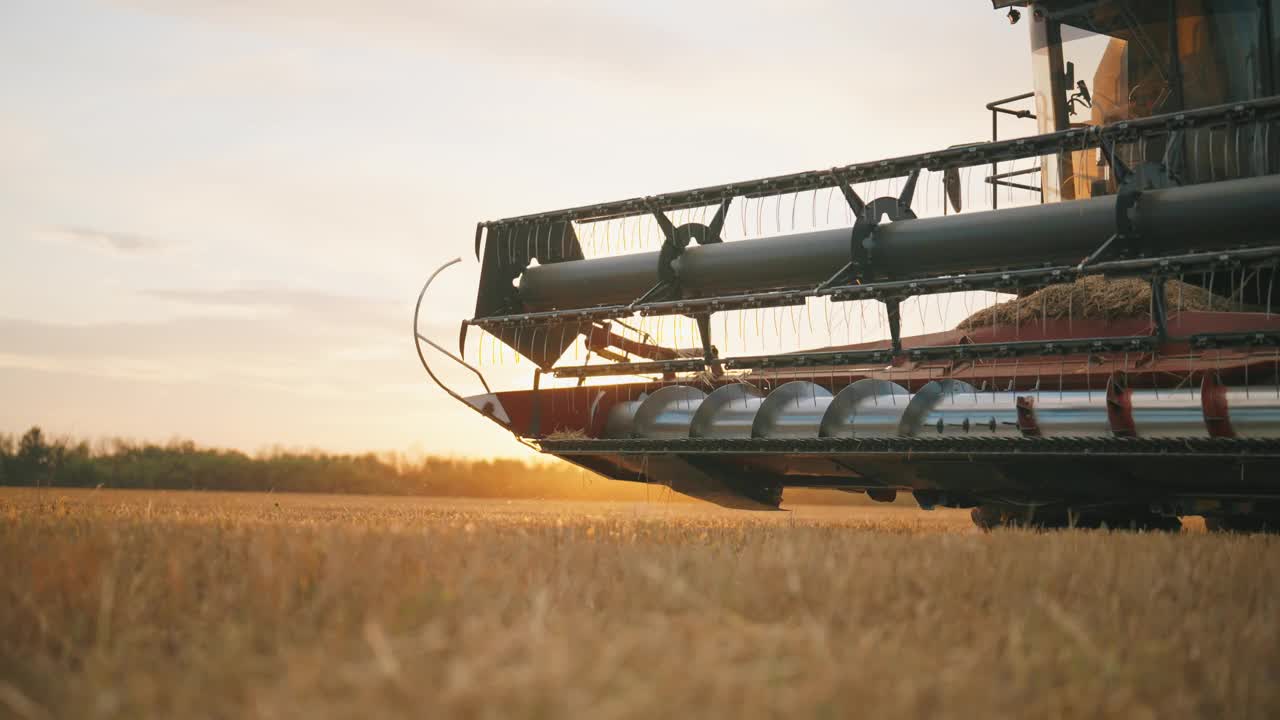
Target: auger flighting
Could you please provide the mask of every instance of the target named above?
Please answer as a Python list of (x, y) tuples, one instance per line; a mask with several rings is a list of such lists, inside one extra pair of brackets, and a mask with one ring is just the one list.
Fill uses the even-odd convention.
[[(1177, 527), (1179, 515), (1203, 514), (1214, 529), (1262, 529), (1280, 522), (1280, 318), (1271, 313), (1280, 236), (1280, 96), (1272, 86), (1280, 72), (1222, 62), (1243, 27), (1264, 35), (1266, 13), (1178, 4), (1058, 1), (993, 3), (1027, 7), (1036, 90), (987, 105), (993, 114), (1035, 119), (1039, 135), (951, 147), (927, 153), (480, 223), (474, 242), (481, 269), (475, 314), (463, 323), (457, 355), (430, 341), (430, 346), (485, 377), (466, 361), (468, 331), (483, 333), (532, 365), (532, 388), (455, 397), (541, 449), (613, 479), (663, 483), (718, 502), (776, 507), (787, 486), (834, 487), (885, 499), (910, 491), (923, 507), (972, 507), (979, 525), (1018, 522)], [(1095, 276), (1146, 284), (1150, 308), (1139, 316), (1077, 317), (1071, 300), (1064, 313), (1039, 312), (1035, 320), (927, 332), (923, 308), (928, 299), (983, 292), (1020, 296)], [(739, 353), (723, 352), (731, 322), (740, 328), (764, 311), (787, 320), (797, 347), (762, 353), (756, 337)], [(761, 233), (766, 201), (778, 231), (788, 207), (793, 228), (802, 194), (816, 220), (818, 193), (834, 199), (853, 224)], [(1088, 83), (1063, 29), (1107, 40)], [(815, 307), (854, 336), (844, 345), (807, 346)], [(653, 227), (660, 246), (649, 253), (608, 239), (613, 228)], [(885, 338), (853, 328), (851, 306), (864, 312), (874, 302)], [(1183, 308), (1184, 287), (1224, 299), (1203, 309)], [(947, 214), (924, 218), (921, 199), (937, 188)], [(588, 252), (599, 227), (616, 254)], [(1022, 206), (995, 208), (1002, 193), (1022, 193)], [(979, 194), (961, 180), (989, 170)], [(668, 321), (688, 334), (648, 332)], [(1033, 100), (1035, 112), (1007, 108), (1024, 97)], [(1178, 33), (1195, 31), (1200, 44), (1178, 43)], [(894, 194), (874, 194), (894, 182)]]

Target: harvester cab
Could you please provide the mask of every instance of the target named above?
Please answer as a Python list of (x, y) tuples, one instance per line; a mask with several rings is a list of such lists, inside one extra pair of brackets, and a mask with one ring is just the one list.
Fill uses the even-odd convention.
[[(470, 395), (440, 387), (536, 448), (613, 479), (658, 483), (724, 504), (777, 508), (787, 486), (839, 488), (887, 501), (909, 491), (922, 507), (970, 507), (980, 526), (1021, 523), (1178, 527), (1180, 515), (1204, 514), (1213, 528), (1267, 528), (1280, 519), (1280, 318), (1272, 314), (1274, 268), (1280, 260), (1280, 5), (1256, 0), (1081, 1), (993, 1), (994, 8), (1029, 30), (1033, 90), (989, 103), (993, 139), (919, 154), (481, 222), (473, 242), (481, 274), (473, 317), (463, 321), (456, 354), (413, 328), (419, 357), (434, 380), (427, 354), (440, 354), (475, 374), (485, 392)], [(484, 374), (504, 362), (532, 376), (524, 389), (492, 392)], [(1001, 138), (1010, 118), (1036, 127)]]
[[(1028, 9), (1034, 90), (1024, 97), (1033, 102), (1032, 114), (1040, 134), (1079, 128), (1097, 127), (1186, 110), (1252, 100), (1269, 94), (1274, 61), (1275, 22), (1268, 3), (1251, 0), (1197, 0), (1190, 2), (1012, 2), (996, 0), (996, 7)], [(1196, 127), (1181, 133), (1155, 137), (1128, 150), (1137, 154), (1121, 159), (1142, 165), (1147, 182), (1177, 182), (1172, 173), (1183, 173), (1185, 181), (1265, 174), (1268, 161), (1261, 143), (1248, 133), (1239, 136), (1243, 146), (1212, 154), (1211, 128)], [(1042, 189), (1047, 200), (1071, 200), (1116, 193), (1119, 180), (1104, 149), (1084, 149), (1045, 157)], [(1228, 167), (1236, 159), (1248, 167)]]

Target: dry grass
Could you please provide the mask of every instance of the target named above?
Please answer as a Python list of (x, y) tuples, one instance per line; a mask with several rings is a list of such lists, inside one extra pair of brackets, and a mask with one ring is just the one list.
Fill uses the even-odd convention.
[[(978, 311), (960, 323), (962, 330), (998, 325), (1010, 325), (1038, 322), (1044, 319), (1088, 319), (1111, 320), (1134, 317), (1148, 317), (1151, 310), (1152, 288), (1147, 280), (1135, 278), (1108, 279), (1101, 276), (1086, 276), (1074, 282), (1047, 286), (1022, 298), (1016, 298)], [(1168, 311), (1240, 310), (1241, 306), (1237, 303), (1211, 293), (1204, 288), (1175, 280), (1166, 282), (1165, 295)]]
[(0, 491), (0, 717), (384, 717), (390, 715), (486, 717), (972, 717), (976, 716), (1275, 717), (1280, 713), (1280, 539), (1269, 537), (1004, 531), (984, 536), (969, 529), (964, 513), (924, 513), (898, 508), (802, 508), (790, 513), (746, 514), (687, 504), (557, 503), (101, 491)]
[(582, 429), (561, 429), (552, 432), (546, 435), (546, 439), (551, 440), (575, 440), (588, 438), (588, 435)]

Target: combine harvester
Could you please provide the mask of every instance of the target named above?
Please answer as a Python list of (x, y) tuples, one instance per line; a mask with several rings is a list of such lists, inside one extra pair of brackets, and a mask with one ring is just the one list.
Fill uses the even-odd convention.
[[(995, 0), (994, 7), (1030, 30), (1034, 91), (991, 103), (992, 140), (915, 155), (480, 223), (474, 241), (481, 268), (474, 318), (463, 321), (457, 354), (414, 331), (425, 367), (424, 344), (475, 372), (486, 392), (468, 397), (445, 390), (536, 448), (613, 479), (657, 483), (718, 502), (779, 506), (784, 487), (835, 487), (887, 502), (909, 491), (923, 508), (970, 507), (978, 525), (1180, 527), (1180, 515), (1204, 515), (1211, 530), (1274, 530), (1280, 519), (1280, 317), (1272, 313), (1280, 236), (1280, 3), (1275, 0), (1079, 1)], [(1137, 316), (1089, 315), (1074, 295), (1096, 287), (1151, 291)], [(498, 357), (533, 368), (529, 389), (493, 393), (476, 364)], [(985, 311), (986, 322), (957, 323), (952, 308), (995, 302), (1002, 293), (1014, 303)], [(998, 140), (1000, 116), (1037, 124), (1037, 135)], [(1210, 298), (1208, 310), (1184, 307), (1184, 293)], [(1068, 297), (1065, 308), (1047, 308), (1049, 294)]]

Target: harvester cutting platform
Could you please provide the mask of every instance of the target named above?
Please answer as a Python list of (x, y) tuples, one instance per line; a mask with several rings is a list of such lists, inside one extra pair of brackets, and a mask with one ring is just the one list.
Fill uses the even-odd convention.
[[(1280, 317), (1272, 313), (1280, 234), (1280, 4), (1272, 0), (1123, 1), (995, 0), (994, 6), (1030, 30), (1034, 91), (990, 103), (993, 139), (915, 155), (480, 223), (474, 241), (481, 270), (474, 317), (463, 321), (457, 354), (414, 330), (418, 352), (433, 379), (423, 344), (476, 373), (486, 392), (469, 396), (444, 390), (539, 449), (617, 480), (656, 482), (719, 502), (778, 506), (786, 486), (839, 488), (887, 501), (910, 491), (922, 507), (969, 507), (979, 524), (1099, 525), (1177, 528), (1182, 515), (1204, 515), (1211, 529), (1274, 529), (1280, 520)], [(498, 356), (531, 365), (531, 389), (492, 392), (477, 363)], [(1141, 313), (1117, 314), (1075, 297), (1099, 286), (1150, 292)], [(1036, 123), (1038, 134), (1000, 140), (1000, 118)], [(997, 306), (957, 324), (950, 310), (1002, 299), (1016, 312)], [(1068, 301), (1050, 309), (1050, 294)]]

